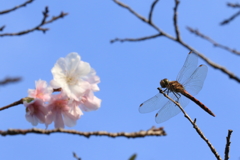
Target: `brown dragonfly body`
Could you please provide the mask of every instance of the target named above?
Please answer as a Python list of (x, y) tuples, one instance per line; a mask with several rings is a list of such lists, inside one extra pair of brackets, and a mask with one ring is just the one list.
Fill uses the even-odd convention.
[(169, 81), (168, 79), (164, 79), (160, 81), (160, 84), (162, 88), (166, 88), (167, 92), (168, 94), (170, 90), (174, 95), (179, 99), (181, 95), (178, 93), (180, 93), (194, 102), (204, 110), (210, 114), (211, 115), (215, 117), (214, 113), (202, 103), (194, 97), (187, 92), (184, 88), (182, 84), (181, 84), (177, 81)]

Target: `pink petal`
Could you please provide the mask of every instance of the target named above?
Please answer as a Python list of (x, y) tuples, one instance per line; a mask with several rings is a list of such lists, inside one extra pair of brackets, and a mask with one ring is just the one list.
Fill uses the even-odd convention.
[(64, 128), (64, 124), (61, 112), (57, 112), (56, 115), (56, 117), (54, 123), (55, 128)]
[(93, 95), (93, 92), (89, 92), (89, 94), (88, 95), (83, 97), (82, 102), (79, 107), (84, 111), (89, 111), (96, 110), (100, 107), (101, 101), (102, 100)]

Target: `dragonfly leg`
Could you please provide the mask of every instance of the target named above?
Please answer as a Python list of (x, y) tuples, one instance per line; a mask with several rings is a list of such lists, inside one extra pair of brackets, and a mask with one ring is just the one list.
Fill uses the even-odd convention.
[(182, 95), (176, 92), (172, 92), (175, 96), (177, 98), (176, 102), (179, 102), (179, 100), (181, 96)]
[(166, 89), (162, 91), (165, 92), (167, 91), (167, 95), (169, 92), (169, 91), (170, 90)]

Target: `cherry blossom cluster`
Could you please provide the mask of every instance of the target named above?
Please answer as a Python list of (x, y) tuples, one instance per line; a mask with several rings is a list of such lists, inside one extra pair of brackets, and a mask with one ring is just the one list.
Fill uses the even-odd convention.
[[(97, 110), (100, 106), (101, 100), (94, 95), (94, 91), (95, 92), (100, 90), (97, 84), (100, 82), (100, 78), (96, 74), (95, 70), (91, 67), (89, 63), (82, 61), (80, 57), (77, 53), (74, 52), (69, 54), (64, 58), (60, 58), (53, 67), (51, 71), (53, 75), (53, 79), (48, 86), (46, 81), (41, 80), (35, 81), (36, 89), (28, 89), (28, 97), (24, 99), (24, 104), (26, 107), (26, 113), (25, 117), (31, 124), (35, 126), (39, 123), (42, 123), (46, 125), (46, 127), (54, 121), (55, 128), (64, 128), (65, 125), (69, 127), (76, 125), (76, 121), (83, 115), (83, 111), (90, 111)], [(59, 92), (53, 92), (55, 91), (61, 91)]]

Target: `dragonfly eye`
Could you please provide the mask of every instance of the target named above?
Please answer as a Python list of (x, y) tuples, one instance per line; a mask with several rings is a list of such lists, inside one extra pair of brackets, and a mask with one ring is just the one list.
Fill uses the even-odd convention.
[(166, 79), (164, 79), (160, 81), (160, 84), (162, 88), (166, 88), (168, 86), (169, 82), (169, 80), (165, 78)]

